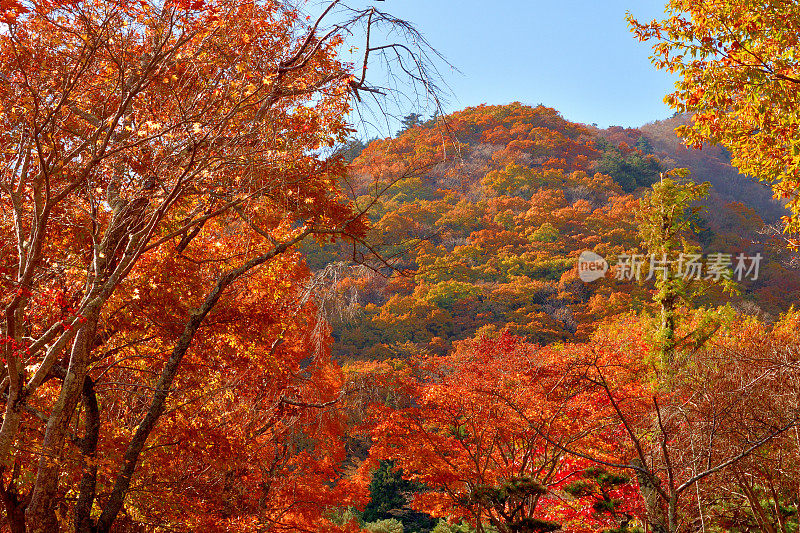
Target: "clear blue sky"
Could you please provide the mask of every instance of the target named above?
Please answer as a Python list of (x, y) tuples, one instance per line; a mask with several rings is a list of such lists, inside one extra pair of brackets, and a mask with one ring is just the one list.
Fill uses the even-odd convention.
[(610, 125), (635, 126), (673, 114), (663, 102), (663, 96), (672, 89), (673, 79), (665, 73), (656, 71), (649, 61), (650, 49), (647, 44), (638, 42), (628, 30), (624, 15), (628, 9), (640, 19), (651, 19), (663, 15), (664, 2), (657, 0), (531, 0), (463, 0), (454, 2), (438, 0), (388, 0), (376, 5), (383, 10), (411, 21), (446, 58), (463, 73), (442, 71), (453, 93), (448, 111), (484, 103), (499, 104), (517, 101), (534, 105), (541, 103), (557, 109), (569, 120), (606, 127)]

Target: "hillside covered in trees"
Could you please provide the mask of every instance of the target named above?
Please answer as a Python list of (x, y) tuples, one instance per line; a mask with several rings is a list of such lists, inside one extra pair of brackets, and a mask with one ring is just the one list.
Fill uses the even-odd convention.
[[(369, 531), (548, 531), (591, 532), (678, 531), (702, 521), (717, 531), (749, 531), (751, 527), (797, 527), (797, 498), (787, 486), (800, 462), (782, 459), (796, 447), (787, 431), (797, 413), (777, 397), (793, 398), (798, 388), (786, 382), (796, 355), (797, 314), (790, 310), (800, 294), (797, 260), (774, 229), (786, 212), (765, 187), (735, 172), (724, 149), (686, 150), (665, 133), (686, 121), (680, 117), (634, 129), (590, 127), (565, 121), (555, 109), (516, 104), (470, 108), (445, 117), (443, 124), (412, 117), (396, 138), (349, 145), (347, 155), (352, 160), (347, 186), (357, 202), (370, 202), (371, 243), (385, 261), (349, 270), (344, 266), (364, 250), (334, 245), (306, 249), (308, 264), (319, 272), (337, 266), (336, 290), (347, 305), (332, 315), (333, 351), (346, 372), (349, 452), (353, 464), (377, 464), (365, 512), (351, 512)], [(656, 251), (763, 255), (758, 276), (731, 284), (720, 278), (700, 280), (701, 288), (655, 275), (632, 279), (612, 271), (590, 283), (579, 278), (578, 257), (587, 249), (611, 260)], [(735, 462), (734, 475), (716, 476), (717, 466)], [(687, 168), (692, 181), (672, 181)]]
[[(676, 167), (686, 167), (695, 181), (709, 181), (713, 187), (696, 216), (695, 240), (703, 253), (764, 254), (758, 280), (744, 280), (737, 295), (708, 292), (697, 305), (731, 304), (739, 313), (776, 317), (790, 308), (800, 294), (800, 272), (790, 253), (773, 240), (774, 235), (764, 228), (785, 213), (766, 187), (732, 170), (723, 149), (688, 150), (666, 134), (679, 124), (679, 119), (650, 124), (640, 130), (616, 128), (600, 130), (564, 120), (555, 109), (518, 105), (473, 107), (446, 117), (442, 126), (433, 121), (406, 129), (398, 137), (369, 143), (352, 162), (350, 185), (363, 202), (372, 202), (372, 190), (387, 188), (370, 210), (373, 243), (384, 243), (381, 255), (396, 258), (389, 269), (348, 278), (340, 289), (357, 294), (359, 309), (349, 320), (338, 321), (334, 330), (336, 355), (342, 359), (382, 359), (421, 349), (442, 355), (451, 349), (454, 341), (506, 331), (538, 343), (586, 340), (603, 319), (635, 310), (648, 311), (654, 284), (612, 278), (586, 283), (579, 279), (576, 264), (581, 251), (592, 250), (611, 261), (622, 254), (645, 253), (639, 240), (634, 212), (642, 193), (660, 180), (660, 175)], [(309, 263), (315, 270), (336, 261), (346, 261), (351, 252), (330, 247), (309, 252)]]

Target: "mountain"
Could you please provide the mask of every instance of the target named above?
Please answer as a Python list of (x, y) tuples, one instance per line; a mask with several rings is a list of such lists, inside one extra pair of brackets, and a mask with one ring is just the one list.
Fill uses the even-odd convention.
[(740, 202), (752, 208), (768, 223), (775, 223), (788, 212), (779, 201), (773, 198), (772, 191), (768, 185), (748, 176), (740, 174), (731, 164), (731, 156), (723, 146), (705, 144), (701, 149), (687, 148), (675, 134), (675, 128), (690, 123), (690, 116), (681, 114), (668, 119), (649, 123), (636, 129), (632, 128), (611, 127), (607, 129), (597, 131), (599, 135), (616, 144), (625, 142), (633, 146), (636, 142), (648, 153), (654, 154), (669, 168), (687, 168), (691, 171), (690, 178), (698, 182), (707, 181), (711, 183), (716, 197), (725, 202)]
[[(356, 205), (369, 209), (373, 247), (392, 260), (393, 271), (384, 264), (369, 272), (362, 269), (338, 282), (339, 290), (358, 297), (357, 311), (352, 318), (334, 323), (335, 353), (340, 359), (381, 359), (401, 356), (422, 349), (443, 355), (455, 341), (506, 330), (538, 343), (585, 340), (604, 319), (651, 306), (652, 286), (609, 277), (590, 283), (579, 280), (576, 264), (581, 251), (590, 250), (608, 259), (640, 251), (634, 214), (640, 196), (670, 168), (689, 167), (695, 180), (709, 180), (714, 187), (699, 218), (697, 242), (706, 253), (763, 254), (759, 279), (743, 283), (741, 295), (730, 297), (712, 291), (699, 303), (710, 305), (730, 302), (741, 312), (771, 316), (787, 309), (800, 296), (800, 275), (787, 251), (772, 244), (762, 230), (783, 212), (764, 187), (734, 172), (723, 149), (709, 146), (699, 151), (688, 151), (666, 134), (681, 118), (649, 124), (639, 129), (610, 128), (603, 130), (565, 120), (555, 109), (517, 104), (473, 107), (451, 114), (438, 124), (428, 123), (409, 128), (397, 137), (370, 142), (352, 162), (350, 186)], [(338, 244), (306, 250), (310, 267), (319, 270), (329, 264), (361, 256), (359, 251)]]

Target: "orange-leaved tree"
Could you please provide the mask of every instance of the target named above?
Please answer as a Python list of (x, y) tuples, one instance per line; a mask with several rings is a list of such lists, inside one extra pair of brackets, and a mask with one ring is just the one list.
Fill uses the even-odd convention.
[(330, 149), (350, 134), (346, 118), (353, 95), (370, 90), (364, 77), (370, 53), (412, 51), (376, 41), (380, 32), (373, 31), (357, 71), (337, 58), (337, 50), (354, 28), (396, 27), (410, 36), (412, 27), (375, 9), (353, 10), (334, 0), (316, 21), (286, 3), (221, 0), (136, 2), (22, 0), (0, 6), (0, 116), (2, 143), (0, 186), (0, 255), (3, 367), (0, 385), (4, 412), (0, 435), (0, 468), (6, 520), (11, 531), (108, 531), (118, 519), (176, 528), (225, 527), (227, 523), (315, 530), (341, 474), (334, 437), (337, 423), (324, 409), (336, 396), (341, 378), (302, 326), (313, 320), (313, 306), (299, 284), (308, 277), (291, 248), (307, 237), (360, 239), (364, 233), (363, 214), (339, 190), (345, 162)]
[[(625, 528), (636, 517), (638, 497), (635, 484), (624, 476), (602, 477), (589, 460), (564, 452), (577, 447), (614, 462), (625, 447), (619, 447), (617, 429), (597, 430), (607, 409), (597, 403), (605, 397), (596, 394), (568, 369), (572, 363), (558, 359), (559, 352), (523, 343), (519, 338), (504, 334), (496, 338), (461, 343), (451, 355), (426, 359), (419, 368), (428, 378), (416, 380), (415, 405), (399, 409), (384, 409), (375, 430), (372, 456), (390, 460), (410, 478), (423, 483), (430, 491), (415, 495), (411, 505), (432, 515), (470, 521), (480, 532), (491, 526), (500, 532), (529, 531), (552, 531), (566, 526), (571, 531), (594, 531), (603, 526)], [(593, 476), (613, 481), (600, 489), (589, 481)]]
[(797, 59), (800, 13), (795, 2), (780, 0), (750, 1), (669, 0), (666, 4), (666, 17), (661, 21), (639, 22), (629, 14), (628, 19), (636, 36), (641, 40), (651, 41), (653, 46), (653, 65), (679, 75), (675, 91), (665, 99), (676, 111), (690, 113), (694, 122), (677, 130), (689, 145), (700, 147), (705, 142), (719, 143), (731, 151), (734, 165), (741, 171), (771, 183), (776, 196), (787, 199), (792, 213), (791, 228), (796, 230), (800, 221), (800, 168), (798, 99), (800, 95), (800, 64)]
[[(730, 489), (755, 488), (748, 496), (753, 513), (763, 517), (771, 514), (770, 502), (761, 502), (754, 494), (771, 486), (776, 509), (795, 500), (793, 492), (778, 494), (784, 474), (761, 478), (764, 468), (781, 456), (786, 472), (795, 469), (796, 443), (792, 441), (798, 421), (795, 353), (797, 317), (794, 313), (771, 329), (754, 320), (737, 317), (724, 308), (716, 311), (696, 311), (676, 332), (681, 336), (694, 333), (713, 320), (713, 334), (695, 337), (694, 342), (678, 351), (668, 380), (659, 380), (652, 359), (659, 346), (645, 335), (647, 319), (629, 318), (599, 329), (590, 343), (569, 345), (558, 348), (564, 358), (574, 362), (562, 379), (583, 381), (602, 409), (585, 431), (602, 431), (611, 426), (616, 427), (618, 439), (626, 449), (627, 464), (611, 460), (586, 447), (564, 446), (562, 451), (604, 466), (624, 469), (637, 476), (648, 528), (659, 533), (687, 532), (693, 523), (706, 528), (709, 523), (725, 524), (725, 517), (739, 502), (720, 496)], [(742, 469), (749, 469), (746, 481), (742, 481)], [(773, 530), (755, 518), (768, 532)]]

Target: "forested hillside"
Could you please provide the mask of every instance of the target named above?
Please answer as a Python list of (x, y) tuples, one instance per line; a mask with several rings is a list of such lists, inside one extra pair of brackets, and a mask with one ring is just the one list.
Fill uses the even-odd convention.
[[(457, 340), (506, 330), (536, 343), (585, 340), (605, 318), (634, 310), (647, 311), (654, 285), (610, 278), (587, 284), (579, 279), (575, 261), (583, 250), (592, 250), (611, 260), (622, 254), (643, 253), (633, 215), (639, 196), (672, 167), (689, 167), (692, 179), (712, 182), (711, 192), (697, 215), (696, 240), (703, 252), (762, 253), (765, 257), (758, 280), (745, 280), (738, 295), (706, 294), (699, 305), (716, 305), (729, 301), (738, 311), (776, 316), (790, 307), (800, 293), (800, 275), (786, 250), (771, 244), (763, 229), (767, 222), (774, 223), (782, 211), (764, 186), (736, 173), (726, 161), (723, 149), (688, 150), (666, 140), (665, 131), (674, 128), (675, 120), (651, 124), (640, 130), (616, 128), (601, 130), (565, 121), (555, 109), (516, 104), (470, 108), (446, 117), (444, 127), (431, 121), (408, 129), (395, 138), (371, 142), (351, 164), (351, 185), (365, 203), (376, 188), (388, 187), (370, 211), (374, 242), (387, 244), (380, 252), (396, 259), (391, 269), (351, 279), (342, 285), (358, 294), (359, 310), (350, 320), (335, 323), (335, 354), (342, 359), (377, 359), (400, 356), (422, 349), (444, 355)], [(337, 256), (335, 247), (309, 252), (309, 263), (317, 269), (333, 261), (349, 259), (347, 250)]]
[(786, 214), (786, 210), (778, 200), (774, 199), (772, 191), (768, 185), (741, 174), (731, 164), (731, 156), (724, 147), (707, 143), (703, 144), (702, 149), (694, 149), (686, 146), (676, 134), (675, 129), (690, 123), (691, 119), (688, 115), (677, 115), (670, 119), (648, 123), (637, 129), (629, 129), (613, 127), (600, 131), (600, 135), (616, 143), (625, 142), (632, 146), (643, 137), (648, 142), (644, 146), (645, 151), (653, 153), (668, 166), (684, 167), (691, 170), (691, 178), (698, 181), (707, 181), (711, 183), (716, 197), (725, 202), (740, 202), (752, 208), (768, 223), (773, 223)]
[[(354, 517), (371, 532), (555, 531), (620, 533), (689, 531), (702, 522), (715, 531), (795, 530), (798, 500), (789, 486), (800, 463), (782, 459), (796, 447), (788, 433), (797, 415), (785, 401), (799, 396), (793, 378), (798, 317), (791, 309), (800, 294), (798, 263), (780, 235), (770, 229), (786, 211), (761, 186), (731, 169), (725, 151), (715, 146), (691, 152), (668, 140), (666, 133), (680, 118), (635, 129), (599, 129), (565, 121), (555, 109), (516, 104), (470, 108), (445, 117), (444, 123), (413, 121), (394, 138), (351, 145), (348, 185), (359, 206), (370, 202), (371, 250), (384, 258), (369, 268), (343, 268), (348, 260), (369, 258), (357, 247), (330, 245), (306, 249), (309, 265), (315, 270), (337, 268), (336, 290), (349, 301), (348, 312), (333, 318), (333, 351), (345, 371), (349, 456), (356, 466), (374, 465), (367, 508), (338, 515), (342, 522)], [(612, 269), (595, 282), (580, 279), (578, 258), (587, 249), (612, 261), (637, 254), (763, 255), (758, 274), (730, 284), (731, 271), (691, 282), (660, 274), (646, 260), (641, 280)], [(715, 475), (730, 463), (733, 476)]]

